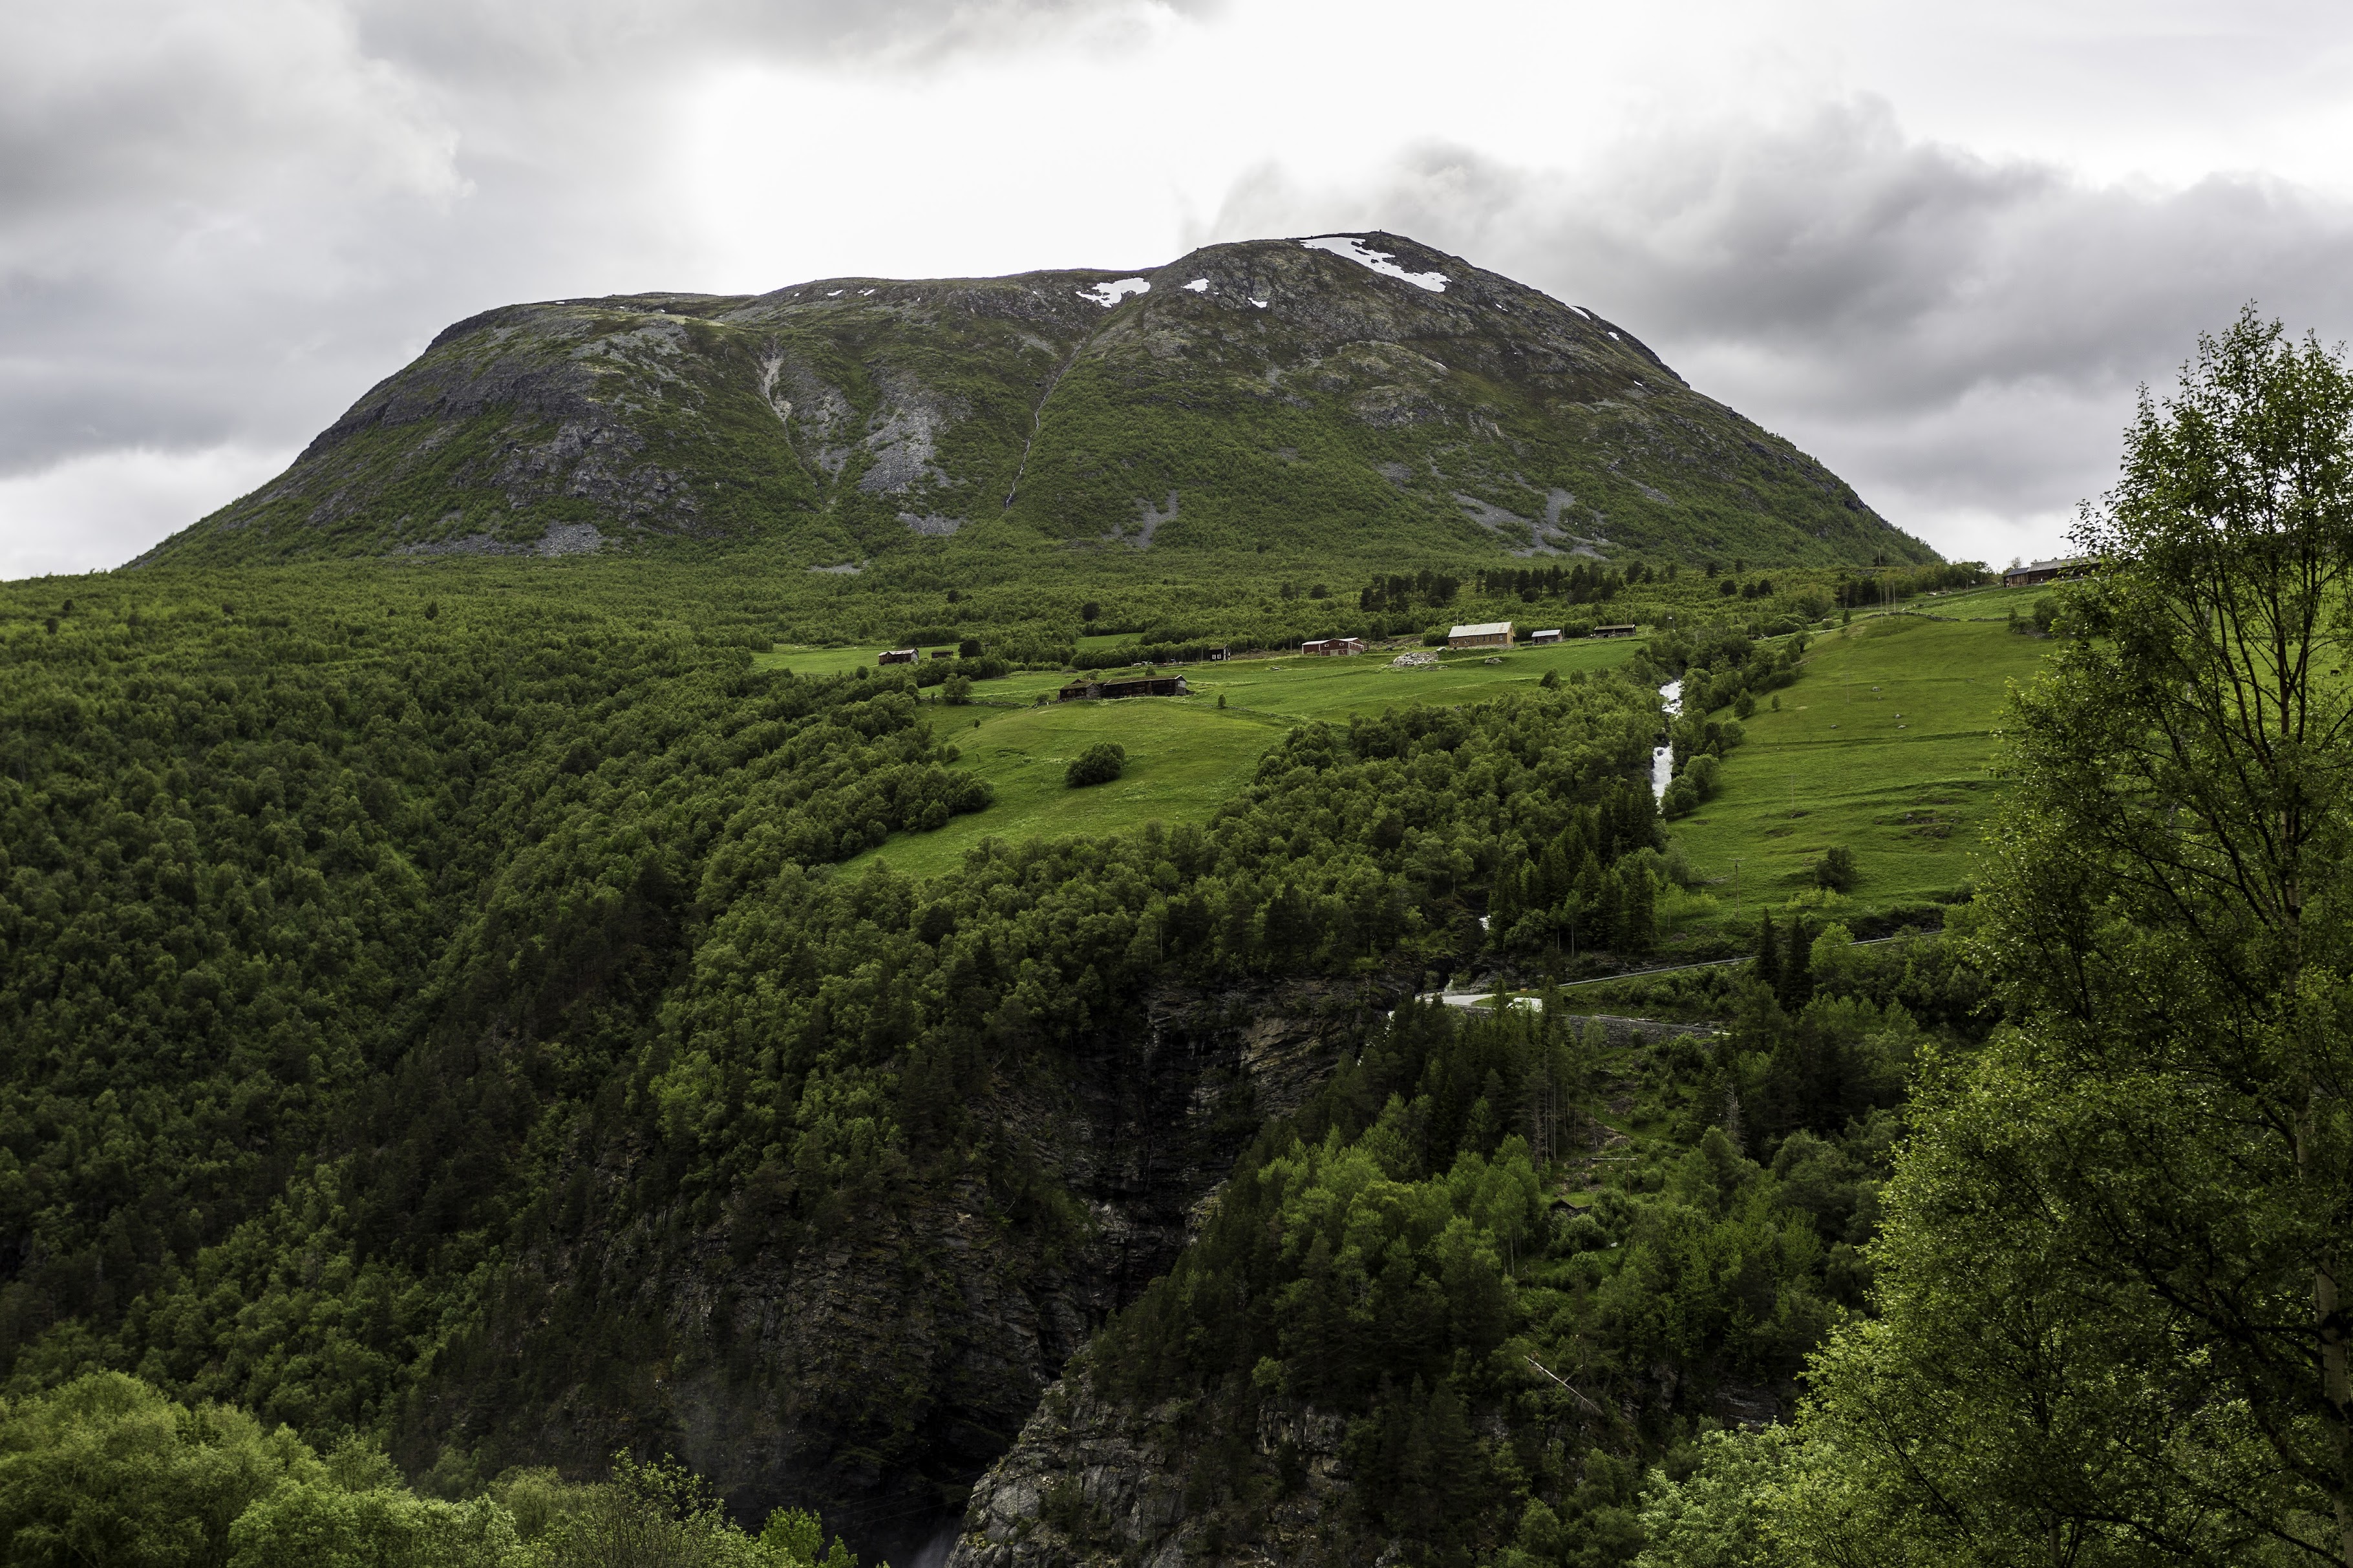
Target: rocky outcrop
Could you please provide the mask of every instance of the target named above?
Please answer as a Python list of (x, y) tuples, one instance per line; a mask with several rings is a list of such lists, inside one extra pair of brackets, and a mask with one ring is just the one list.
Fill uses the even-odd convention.
[(1203, 1562), (1323, 1565), (1367, 1561), (1379, 1548), (1351, 1529), (1342, 1417), (1306, 1407), (1269, 1407), (1259, 1416), (1243, 1465), (1255, 1473), (1248, 1490), (1273, 1499), (1242, 1516), (1189, 1495), (1185, 1455), (1198, 1427), (1194, 1412), (1176, 1402), (1139, 1413), (1104, 1400), (1079, 1375), (1050, 1387), (1015, 1445), (975, 1489), (962, 1532), (947, 1560), (951, 1568), (1175, 1568)]

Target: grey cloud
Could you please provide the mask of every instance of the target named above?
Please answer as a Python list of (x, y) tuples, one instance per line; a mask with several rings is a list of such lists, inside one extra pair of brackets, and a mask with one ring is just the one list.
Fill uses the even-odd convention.
[(20, 266), (57, 243), (56, 218), (130, 201), (196, 208), (244, 199), (297, 169), (328, 165), (353, 191), (448, 195), (462, 186), (452, 167), (458, 132), (434, 104), (430, 87), (362, 49), (348, 18), (322, 0), (284, 0), (244, 8), (166, 6), (137, 0), (86, 0), (86, 6), (12, 8), (0, 22), (0, 255)]
[(195, 7), (161, 0), (82, 0), (75, 5), (0, 7), (0, 479), (109, 450), (292, 449), (448, 321), (517, 297), (671, 286), (692, 276), (691, 239), (662, 213), (659, 125), (668, 93), (712, 61), (826, 61), (829, 69), (920, 70), (959, 54), (1089, 39), (1113, 46), (1164, 0), (258, 0)]
[(1872, 495), (1925, 508), (2046, 517), (2105, 487), (2136, 383), (2165, 384), (2200, 331), (2219, 329), (2245, 300), (2333, 341), (2353, 328), (2353, 209), (2274, 180), (2219, 174), (2178, 190), (2088, 182), (2043, 163), (1991, 160), (1905, 136), (1882, 105), (1833, 106), (1793, 125), (1725, 125), (1631, 137), (1574, 172), (1523, 170), (1464, 150), (1426, 146), (1359, 191), (1302, 191), (1271, 167), (1235, 187), (1211, 227), (1216, 237), (1377, 225), (1422, 238), (1629, 324), (1698, 385), (1811, 448)]
[(491, 6), (476, 0), (360, 0), (361, 26), (372, 47), (445, 80), (565, 80), (616, 69), (640, 70), (667, 62), (729, 58), (822, 58), (830, 64), (884, 69), (920, 68), (957, 56), (1024, 47), (1076, 36), (1117, 41), (1154, 13), (1207, 16), (1220, 8), (1224, 0), (524, 0)]

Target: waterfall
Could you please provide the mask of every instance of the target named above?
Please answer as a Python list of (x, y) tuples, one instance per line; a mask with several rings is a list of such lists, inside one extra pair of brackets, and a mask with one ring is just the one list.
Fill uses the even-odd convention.
[[(1672, 744), (1654, 748), (1651, 773), (1654, 801), (1662, 796), (1672, 776), (1673, 756)], [(1659, 689), (1669, 718), (1680, 715), (1682, 681), (1678, 679), (1666, 683)]]

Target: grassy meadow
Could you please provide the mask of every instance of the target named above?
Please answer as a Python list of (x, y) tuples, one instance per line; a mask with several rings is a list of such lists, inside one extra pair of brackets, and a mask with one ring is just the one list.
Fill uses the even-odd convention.
[[(1819, 901), (1828, 914), (1859, 914), (1946, 895), (1973, 881), (1978, 845), (2000, 785), (1987, 771), (2009, 683), (2030, 677), (2053, 644), (2012, 634), (1998, 622), (1941, 622), (1899, 615), (1866, 619), (1815, 641), (1796, 683), (1774, 694), (1744, 725), (1747, 740), (1724, 761), (1717, 796), (1671, 828), (1671, 840), (1711, 886), (1671, 900), (1661, 910), (1662, 928), (1689, 945), (1746, 932), (1760, 907)], [(1857, 856), (1860, 880), (1847, 896), (1822, 893), (1812, 885), (1813, 863), (1831, 845), (1845, 845)]]
[[(968, 707), (939, 706), (933, 726), (996, 791), (995, 805), (931, 833), (899, 833), (866, 856), (913, 876), (933, 876), (954, 868), (980, 839), (1124, 832), (1155, 819), (1166, 824), (1204, 821), (1249, 779), (1259, 757), (1289, 729), (1306, 721), (1346, 721), (1348, 715), (1416, 702), (1458, 703), (1485, 700), (1508, 688), (1615, 667), (1632, 658), (1636, 640), (1581, 641), (1490, 656), (1441, 654), (1437, 668), (1396, 669), (1397, 647), (1347, 658), (1260, 657), (1184, 668), (1191, 696), (1060, 703), (1052, 696), (1071, 678), (1059, 671), (1029, 671), (976, 684)], [(1062, 782), (1067, 763), (1087, 747), (1103, 740), (1119, 743), (1128, 754), (1125, 773), (1113, 783), (1073, 790)], [(761, 660), (812, 674), (872, 665), (878, 649), (781, 650)]]
[(2021, 618), (2030, 617), (2037, 601), (2060, 595), (2066, 584), (2054, 583), (2010, 589), (1998, 585), (1921, 595), (1905, 601), (1905, 607), (1927, 614), (1967, 620), (2006, 620), (2012, 612)]
[[(1708, 952), (1745, 938), (1759, 909), (1800, 900), (1848, 919), (1947, 895), (1973, 880), (1976, 848), (1998, 785), (1987, 770), (2008, 683), (2031, 674), (2052, 644), (2008, 632), (2002, 619), (2013, 600), (2026, 607), (2048, 588), (1943, 595), (1917, 603), (1954, 620), (1873, 616), (1818, 637), (1798, 679), (1746, 721), (1746, 742), (1724, 761), (1718, 796), (1670, 828), (1671, 840), (1704, 884), (1663, 900), (1660, 912), (1667, 952)], [(1556, 671), (1564, 679), (1616, 667), (1632, 657), (1638, 641), (1585, 639), (1495, 656), (1443, 653), (1436, 668), (1395, 669), (1397, 646), (1343, 659), (1271, 654), (1184, 667), (1191, 697), (1065, 703), (1053, 700), (1067, 673), (1032, 670), (976, 684), (969, 707), (937, 706), (933, 726), (995, 790), (995, 805), (931, 833), (900, 833), (865, 857), (919, 878), (951, 871), (980, 839), (1123, 833), (1151, 820), (1203, 822), (1250, 778), (1259, 758), (1290, 727), (1412, 702), (1474, 702)], [(880, 647), (785, 647), (757, 661), (817, 675), (873, 668)], [(1129, 756), (1123, 778), (1074, 791), (1062, 782), (1070, 760), (1100, 741), (1117, 742)], [(1813, 887), (1812, 864), (1833, 843), (1858, 856), (1860, 881), (1843, 897)]]

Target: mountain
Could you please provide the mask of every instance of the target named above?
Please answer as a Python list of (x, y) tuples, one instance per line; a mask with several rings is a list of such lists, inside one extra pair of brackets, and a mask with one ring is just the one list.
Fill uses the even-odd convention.
[(849, 564), (919, 540), (1092, 549), (1745, 558), (1758, 564), (1858, 564), (1934, 561), (1820, 463), (1690, 386), (1630, 332), (1591, 312), (1397, 235), (1377, 234), (1211, 245), (1152, 271), (1055, 270), (985, 279), (832, 279), (750, 297), (657, 294), (506, 306), (456, 323), (318, 437), (282, 476), (171, 538), (143, 560), (224, 563), (442, 552), (558, 554), (692, 541), (755, 547), (813, 568)]

